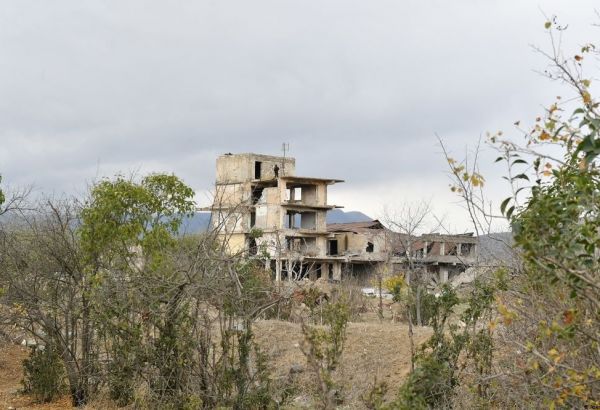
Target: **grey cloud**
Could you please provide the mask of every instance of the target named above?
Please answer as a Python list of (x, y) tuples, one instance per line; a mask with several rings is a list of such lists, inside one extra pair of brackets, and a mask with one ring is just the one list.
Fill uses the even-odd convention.
[[(69, 190), (98, 175), (138, 169), (177, 172), (199, 192), (210, 188), (214, 174), (214, 159), (219, 153), (252, 151), (277, 154), (282, 141), (290, 142), (300, 173), (346, 178), (348, 187), (358, 192), (372, 181), (443, 178), (443, 162), (434, 136), (437, 132), (459, 151), (485, 131), (509, 128), (514, 120), (532, 118), (556, 92), (556, 88), (531, 70), (544, 66), (544, 60), (530, 50), (529, 43), (546, 44), (542, 16), (536, 4), (517, 1), (351, 1), (138, 1), (23, 1), (0, 3), (0, 172), (13, 183), (25, 184), (34, 181), (44, 190)], [(554, 1), (545, 3), (546, 12), (562, 14), (571, 27), (568, 35), (580, 42), (589, 39), (592, 1), (566, 3)]]

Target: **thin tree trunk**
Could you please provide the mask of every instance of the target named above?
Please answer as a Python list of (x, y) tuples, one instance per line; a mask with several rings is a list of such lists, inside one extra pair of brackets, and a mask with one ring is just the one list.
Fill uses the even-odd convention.
[(92, 367), (91, 356), (91, 345), (92, 331), (90, 323), (90, 304), (84, 289), (84, 293), (82, 296), (82, 303), (83, 307), (82, 312), (82, 340), (81, 344), (82, 364), (82, 368), (80, 369), (79, 380), (79, 389), (77, 400), (78, 401), (77, 406), (85, 405), (87, 403), (89, 396), (89, 376)]
[(379, 274), (378, 275), (378, 284), (379, 296), (379, 300), (378, 315), (380, 320), (383, 320), (384, 316), (383, 315), (383, 311), (382, 292), (382, 277), (381, 273)]
[(410, 304), (407, 305), (408, 311), (408, 325), (409, 329), (408, 331), (410, 344), (411, 360), (411, 372), (414, 372), (415, 353), (414, 340), (413, 333), (412, 316)]
[(416, 306), (417, 324), (418, 326), (422, 326), (421, 313), (421, 287), (418, 283), (417, 285), (416, 292)]

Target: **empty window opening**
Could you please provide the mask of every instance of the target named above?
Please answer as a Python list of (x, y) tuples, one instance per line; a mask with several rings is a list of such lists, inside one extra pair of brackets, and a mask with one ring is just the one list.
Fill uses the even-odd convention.
[(300, 270), (299, 280), (300, 279), (302, 280), (309, 277), (310, 270), (308, 265), (306, 264), (302, 264)]
[(366, 248), (366, 252), (370, 253), (374, 252), (374, 244), (372, 242), (368, 242)]
[(329, 280), (333, 280), (333, 266), (334, 265), (330, 264), (328, 266), (328, 278)]
[(298, 187), (291, 187), (286, 190), (286, 200), (289, 202), (301, 202), (302, 200), (302, 190)]
[(294, 211), (287, 211), (284, 221), (284, 227), (288, 229), (296, 229), (300, 226), (301, 220), (300, 214)]
[(256, 224), (256, 212), (251, 212), (250, 217), (250, 226), (251, 228), (255, 226)]
[(428, 243), (427, 248), (427, 255), (431, 254), (432, 250), (433, 250), (433, 245), (435, 244), (431, 243)]
[(455, 256), (457, 255), (457, 245), (455, 244), (448, 244), (450, 243), (446, 244), (446, 255), (450, 255)]
[(295, 252), (301, 251), (302, 247), (302, 243), (301, 238), (287, 237), (286, 238), (286, 244), (285, 246), (287, 250), (292, 251), (297, 251)]
[(264, 188), (255, 186), (252, 189), (252, 196), (251, 194), (252, 203), (253, 205), (259, 203), (261, 200)]
[(249, 255), (253, 256), (258, 254), (258, 247), (255, 238), (249, 238), (248, 243), (248, 247)]
[(316, 218), (317, 220), (316, 212), (307, 212), (287, 211), (284, 221), (284, 227), (288, 229), (299, 229), (316, 230)]
[(473, 244), (469, 243), (462, 243), (460, 247), (460, 255), (463, 256), (471, 256), (472, 248), (473, 250)]
[(442, 248), (442, 243), (438, 242), (432, 242), (430, 247), (428, 247), (428, 255), (431, 256), (439, 256), (443, 255)]
[(392, 251), (393, 256), (402, 257), (406, 256), (406, 252), (405, 248), (403, 244), (398, 244)]
[(262, 162), (258, 161), (255, 161), (255, 176), (254, 174), (255, 179), (261, 179), (261, 176)]
[(328, 254), (331, 255), (338, 255), (338, 241), (336, 240), (329, 240), (328, 243)]

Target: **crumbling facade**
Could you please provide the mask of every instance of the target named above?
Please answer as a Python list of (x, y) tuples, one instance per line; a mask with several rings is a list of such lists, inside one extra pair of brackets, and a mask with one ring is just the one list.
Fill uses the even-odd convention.
[(475, 263), (477, 256), (477, 238), (470, 233), (459, 235), (427, 234), (414, 237), (391, 231), (377, 220), (362, 222), (330, 224), (327, 229), (333, 233), (339, 253), (351, 267), (348, 271), (361, 281), (367, 280), (374, 268), (379, 268), (381, 264), (387, 264), (395, 271), (403, 271), (410, 264), (425, 271), (438, 282), (443, 283)]
[(341, 280), (341, 258), (330, 256), (328, 239), (334, 236), (326, 230), (326, 211), (337, 207), (327, 203), (327, 190), (330, 185), (344, 181), (338, 179), (295, 176), (295, 160), (291, 158), (253, 154), (226, 154), (217, 158), (217, 171), (215, 201), (211, 208), (213, 228), (217, 229), (231, 253), (247, 252), (251, 256), (262, 257), (275, 273), (275, 279), (312, 277), (316, 278), (324, 276), (334, 280)]
[(217, 159), (215, 199), (210, 209), (212, 213), (211, 223), (230, 252), (263, 259), (266, 266), (272, 270), (276, 280), (324, 277), (336, 281), (351, 277), (359, 282), (368, 283), (374, 271), (386, 266), (400, 271), (409, 262), (424, 268), (442, 282), (474, 263), (476, 254), (476, 239), (471, 235), (446, 235), (432, 234), (409, 238), (390, 231), (378, 221), (327, 225), (326, 216), (328, 211), (339, 206), (328, 204), (327, 195), (329, 186), (343, 181), (338, 179), (295, 176), (295, 158), (248, 154), (224, 154)]

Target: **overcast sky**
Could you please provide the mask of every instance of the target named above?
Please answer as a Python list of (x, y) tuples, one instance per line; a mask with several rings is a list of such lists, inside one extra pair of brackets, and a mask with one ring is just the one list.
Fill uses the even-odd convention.
[[(533, 71), (545, 68), (545, 61), (529, 45), (549, 46), (542, 14), (557, 14), (568, 27), (565, 48), (598, 39), (599, 29), (593, 29), (595, 1), (463, 0), (325, 1), (247, 0), (181, 1), (3, 0), (0, 4), (0, 175), (12, 186), (34, 184), (38, 191), (77, 193), (96, 177), (136, 171), (176, 173), (195, 189), (203, 206), (214, 179), (215, 157), (226, 152), (281, 154), (281, 142), (288, 142), (300, 175), (342, 178), (347, 182), (330, 189), (330, 202), (377, 217), (385, 204), (393, 207), (408, 201), (431, 200), (451, 229), (468, 230), (466, 219), (449, 190), (444, 161), (434, 135), (439, 134), (458, 157), (486, 131), (504, 130), (510, 136), (514, 120), (530, 123), (561, 89)], [(503, 198), (500, 168), (485, 167), (491, 198)]]

